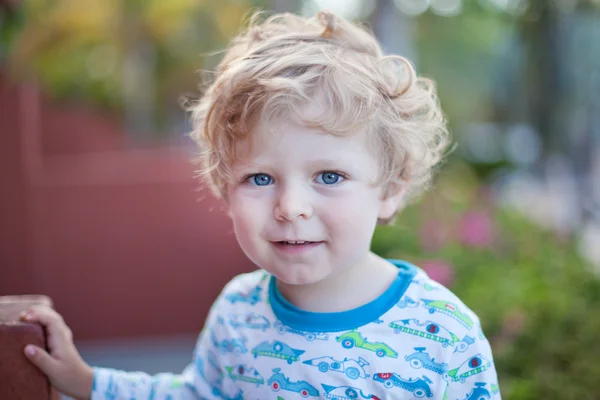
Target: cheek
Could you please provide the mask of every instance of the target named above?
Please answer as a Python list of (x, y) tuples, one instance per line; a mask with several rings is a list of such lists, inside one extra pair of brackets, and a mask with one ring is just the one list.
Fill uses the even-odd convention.
[(260, 232), (265, 221), (266, 211), (266, 202), (257, 201), (251, 198), (232, 199), (229, 211), (230, 216), (233, 222), (234, 228), (238, 236), (245, 236), (244, 239), (248, 241), (248, 236), (253, 236)]
[(334, 231), (339, 235), (354, 237), (358, 241), (362, 241), (366, 238), (370, 238), (377, 222), (378, 210), (378, 202), (376, 198), (357, 194), (343, 198), (339, 198), (324, 208), (321, 213), (321, 220), (325, 222), (330, 231)]

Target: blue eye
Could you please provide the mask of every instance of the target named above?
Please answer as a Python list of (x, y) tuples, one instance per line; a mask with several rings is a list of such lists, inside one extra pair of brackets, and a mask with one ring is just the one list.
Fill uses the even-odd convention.
[(320, 183), (327, 185), (332, 185), (336, 184), (340, 182), (344, 179), (341, 175), (335, 172), (329, 171), (328, 171), (320, 173), (317, 177), (317, 182)]
[(257, 174), (255, 174), (249, 177), (248, 180), (251, 184), (253, 184), (257, 186), (265, 186), (270, 184), (274, 181), (273, 180), (269, 175), (261, 173)]

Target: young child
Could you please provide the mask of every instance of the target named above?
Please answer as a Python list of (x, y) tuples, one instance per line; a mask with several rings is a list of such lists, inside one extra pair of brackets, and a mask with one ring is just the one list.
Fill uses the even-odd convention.
[(74, 347), (69, 329), (58, 314), (48, 308), (34, 308), (22, 318), (43, 323), (49, 334), (49, 352), (28, 346), (24, 351), (59, 390), (77, 398), (108, 399), (289, 399), (307, 398), (352, 399), (500, 399), (492, 353), (476, 315), (448, 290), (430, 279), (421, 269), (403, 261), (381, 259), (369, 250), (376, 223), (390, 221), (406, 199), (423, 189), (446, 151), (450, 140), (432, 81), (417, 77), (410, 63), (400, 56), (384, 56), (376, 40), (365, 30), (329, 13), (320, 13), (312, 20), (286, 14), (256, 22), (234, 39), (203, 99), (193, 107), (194, 137), (200, 147), (206, 181), (227, 206), (239, 245), (259, 270), (233, 278), (213, 304), (195, 350), (192, 363), (180, 375), (162, 374), (155, 376), (87, 366)]

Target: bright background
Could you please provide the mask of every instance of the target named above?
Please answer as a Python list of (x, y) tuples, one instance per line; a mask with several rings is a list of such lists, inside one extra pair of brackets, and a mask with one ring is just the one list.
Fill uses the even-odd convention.
[(188, 362), (194, 341), (213, 298), (232, 275), (252, 268), (237, 246), (222, 209), (197, 182), (190, 162), (195, 150), (185, 135), (190, 128), (180, 104), (182, 96), (195, 99), (201, 72), (215, 67), (225, 46), (252, 7), (309, 14), (324, 8), (370, 25), (387, 51), (412, 58), (420, 74), (434, 78), (458, 147), (425, 196), (401, 214), (395, 225), (378, 229), (372, 248), (381, 255), (407, 259), (424, 267), (430, 275), (455, 291), (480, 317), (494, 350), (504, 399), (596, 399), (600, 367), (600, 171), (600, 0), (237, 0), (206, 1), (198, 0), (0, 0), (0, 294), (48, 293), (72, 328), (85, 358), (93, 364), (153, 372), (179, 370)]

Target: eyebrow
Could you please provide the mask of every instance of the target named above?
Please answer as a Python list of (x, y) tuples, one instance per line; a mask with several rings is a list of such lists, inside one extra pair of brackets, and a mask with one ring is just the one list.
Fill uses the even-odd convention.
[(331, 167), (333, 168), (340, 167), (342, 164), (351, 163), (351, 160), (345, 158), (343, 159), (321, 159), (313, 160), (309, 161), (308, 165), (312, 167)]

